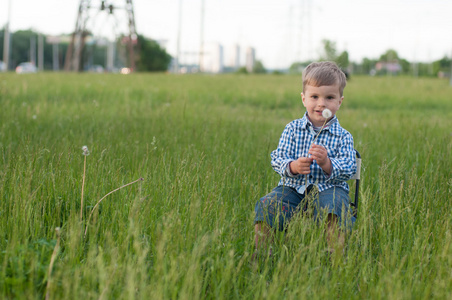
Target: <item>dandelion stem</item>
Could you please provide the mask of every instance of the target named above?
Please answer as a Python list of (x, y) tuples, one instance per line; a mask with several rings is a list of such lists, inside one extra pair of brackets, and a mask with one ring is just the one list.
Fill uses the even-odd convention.
[[(310, 149), (315, 142), (319, 136), (321, 132), (324, 128), (326, 124), (328, 119), (326, 117), (325, 120), (322, 126), (317, 134), (314, 139), (309, 149)], [(308, 183), (308, 178), (306, 173), (305, 176), (305, 185), (307, 189)], [(309, 154), (308, 152), (308, 156), (309, 158)]]
[(84, 194), (84, 185), (85, 181), (86, 167), (86, 156), (84, 156), (84, 167), (82, 183), (81, 198), (81, 206), (80, 217), (80, 221), (84, 220), (83, 219), (83, 208), (84, 200), (83, 202)]
[(324, 128), (326, 124), (327, 120), (326, 118), (320, 130), (319, 131), (311, 144), (312, 147), (312, 143), (313, 145), (319, 136), (321, 132)]
[(86, 238), (89, 222), (94, 211), (97, 208), (101, 201), (111, 194), (123, 188), (133, 184), (137, 182), (145, 180), (143, 179), (145, 178), (140, 178), (136, 180), (120, 187), (116, 189), (111, 191), (101, 198), (96, 204), (91, 211), (87, 221), (86, 227), (84, 235), (84, 238)]
[(46, 295), (45, 300), (49, 299), (50, 295), (51, 275), (53, 267), (54, 262), (56, 258), (57, 254), (59, 250), (60, 236), (60, 229), (58, 226), (55, 230), (57, 235), (57, 242), (54, 248), (51, 258), (50, 262), (47, 276)]

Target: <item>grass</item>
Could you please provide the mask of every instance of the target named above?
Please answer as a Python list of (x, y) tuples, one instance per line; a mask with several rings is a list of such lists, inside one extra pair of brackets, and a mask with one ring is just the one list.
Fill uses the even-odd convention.
[[(345, 90), (345, 99), (338, 116), (341, 124), (354, 135), (356, 147), (363, 156), (362, 188), (358, 221), (348, 238), (345, 256), (329, 258), (325, 251), (326, 242), (323, 230), (309, 219), (299, 217), (292, 222), (286, 237), (281, 237), (275, 242), (273, 259), (260, 262), (256, 270), (249, 262), (253, 247), (253, 215), (255, 202), (277, 184), (279, 177), (270, 168), (269, 153), (276, 147), (284, 125), (304, 113), (300, 98), (301, 78), (297, 76), (181, 76), (162, 74), (134, 74), (130, 76), (107, 74), (43, 74), (26, 75), (0, 74), (0, 298), (43, 299), (48, 291), (49, 299), (187, 299), (273, 299), (288, 298), (403, 299), (448, 298), (452, 289), (452, 226), (451, 208), (452, 89), (445, 80), (396, 77), (352, 77)], [(86, 144), (91, 153), (87, 158), (84, 192), (84, 219), (80, 220), (82, 180), (84, 160), (81, 149)], [(113, 193), (101, 202), (87, 223), (87, 217), (100, 199), (109, 192), (141, 177), (145, 180)], [(51, 277), (48, 273), (57, 239), (55, 227), (60, 227), (59, 250), (53, 263)], [(85, 225), (89, 231), (84, 239)]]

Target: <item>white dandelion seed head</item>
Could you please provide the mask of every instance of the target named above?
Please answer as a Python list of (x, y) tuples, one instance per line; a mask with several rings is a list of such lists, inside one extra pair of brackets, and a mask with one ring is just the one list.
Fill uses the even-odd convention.
[(90, 153), (87, 146), (86, 145), (82, 147), (83, 155), (88, 156)]
[(332, 114), (331, 110), (330, 110), (326, 108), (326, 110), (325, 108), (322, 112), (322, 116), (326, 119), (330, 118), (332, 115)]

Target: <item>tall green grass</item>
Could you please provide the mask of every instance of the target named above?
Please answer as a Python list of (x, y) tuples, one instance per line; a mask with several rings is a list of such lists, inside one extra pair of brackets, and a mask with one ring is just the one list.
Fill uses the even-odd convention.
[[(47, 292), (51, 299), (187, 299), (298, 298), (446, 299), (452, 289), (452, 257), (451, 206), (452, 90), (447, 81), (433, 79), (352, 77), (345, 90), (345, 100), (338, 114), (341, 124), (354, 135), (356, 147), (364, 157), (358, 221), (347, 240), (344, 255), (328, 257), (323, 229), (308, 218), (295, 217), (285, 236), (277, 236), (273, 257), (254, 265), (249, 262), (253, 250), (253, 219), (255, 202), (277, 184), (279, 178), (270, 168), (269, 154), (276, 146), (284, 125), (304, 113), (300, 98), (301, 78), (297, 76), (181, 76), (162, 74), (134, 74), (129, 76), (88, 74), (44, 74), (29, 75), (0, 74), (0, 298), (43, 299)], [(81, 150), (82, 145), (89, 146), (84, 193), (84, 220), (80, 220), (80, 204), (84, 157)], [(88, 223), (87, 217), (99, 199), (109, 192), (141, 177), (145, 180), (115, 192), (102, 201)], [(57, 239), (55, 227), (61, 227), (60, 247), (49, 279), (49, 266)], [(89, 231), (84, 239), (85, 225)]]

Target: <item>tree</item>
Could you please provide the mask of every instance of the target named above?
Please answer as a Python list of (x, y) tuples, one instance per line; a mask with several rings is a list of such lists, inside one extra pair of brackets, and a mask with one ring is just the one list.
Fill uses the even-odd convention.
[(253, 73), (258, 73), (260, 74), (265, 73), (267, 72), (263, 64), (260, 60), (256, 60), (254, 65), (253, 68)]
[(377, 62), (377, 60), (367, 58), (363, 58), (362, 62), (361, 63), (361, 70), (362, 74), (370, 74), (373, 69), (374, 71), (375, 66)]
[(146, 38), (142, 35), (138, 35), (138, 43), (139, 47), (138, 54), (138, 60), (136, 66), (138, 71), (166, 71), (171, 61), (171, 56), (163, 49), (160, 46), (156, 41)]
[(296, 62), (292, 63), (290, 67), (289, 68), (289, 73), (297, 74), (301, 74), (305, 67), (309, 65), (313, 61), (306, 61), (304, 62)]
[[(19, 30), (11, 34), (10, 48), (10, 67), (14, 68), (22, 62), (31, 61), (33, 60), (30, 56), (30, 50), (33, 39), (35, 43), (35, 58), (37, 64), (38, 54), (38, 37), (40, 33), (29, 30)], [(44, 53), (44, 69), (53, 69), (53, 45), (46, 42), (46, 37), (44, 34), (44, 42), (43, 47)], [(59, 64), (61, 67), (68, 45), (67, 43), (62, 43), (58, 46), (59, 50)], [(0, 60), (3, 59), (3, 50), (4, 34), (4, 30), (0, 30)]]
[[(384, 62), (390, 64), (395, 64), (393, 63), (399, 64), (402, 73), (409, 73), (410, 71), (411, 64), (406, 59), (400, 58), (396, 50), (392, 49), (388, 49), (385, 53), (381, 55), (379, 60), (380, 62)], [(388, 72), (387, 68), (385, 72)], [(396, 71), (397, 74), (400, 71)]]
[[(21, 30), (13, 33), (11, 35), (10, 48), (11, 46), (10, 55), (10, 66), (15, 67), (22, 62), (32, 61), (30, 55), (31, 41), (34, 37), (37, 45), (37, 33), (30, 30), (24, 30), (26, 31)], [(0, 46), (1, 56), (3, 59), (3, 41), (4, 31), (2, 31), (1, 38)], [(36, 49), (35, 55), (37, 52), (37, 47)]]
[(398, 53), (395, 50), (391, 49), (390, 49), (385, 52), (385, 53), (380, 56), (380, 61), (387, 61), (385, 62), (397, 60), (399, 59)]
[(337, 55), (336, 43), (332, 41), (325, 39), (322, 42), (324, 50), (323, 49), (324, 53), (321, 57), (320, 60), (332, 61), (336, 62), (337, 65), (344, 70), (349, 66), (349, 55), (347, 51), (343, 51), (340, 55)]
[(450, 73), (451, 69), (452, 59), (450, 59), (446, 56), (443, 57), (443, 58), (434, 62), (433, 63), (433, 72), (435, 75), (440, 73), (445, 74)]
[(238, 69), (237, 70), (235, 73), (238, 74), (248, 74), (248, 72), (245, 66), (243, 66)]
[(411, 66), (412, 65), (409, 61), (405, 60), (407, 59), (399, 58), (399, 64), (401, 65), (402, 69), (402, 73), (405, 73), (406, 74), (410, 72)]
[(320, 60), (332, 61), (336, 61), (337, 57), (336, 43), (332, 41), (325, 39), (321, 41), (322, 42), (324, 50), (324, 54), (321, 56)]
[(343, 51), (335, 60), (339, 67), (343, 69), (346, 69), (349, 65), (349, 55), (347, 51)]

